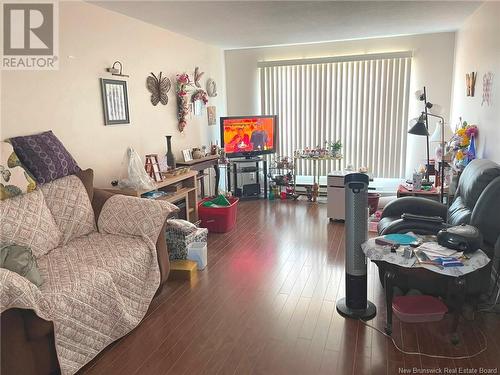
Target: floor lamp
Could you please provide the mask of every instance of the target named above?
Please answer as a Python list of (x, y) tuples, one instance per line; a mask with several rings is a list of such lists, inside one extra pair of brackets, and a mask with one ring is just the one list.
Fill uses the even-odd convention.
[[(429, 126), (427, 118), (428, 110), (432, 108), (433, 104), (427, 100), (427, 93), (425, 85), (423, 88), (423, 92), (417, 92), (418, 100), (423, 101), (424, 103), (424, 110), (420, 116), (419, 120), (425, 121), (425, 126), (427, 131), (426, 134), (415, 134), (418, 135), (426, 135), (426, 148), (427, 156), (426, 173), (425, 175), (427, 180), (429, 180), (430, 161), (429, 140), (429, 134), (428, 132)], [(409, 133), (412, 134), (414, 133)]]
[(423, 111), (422, 113), (416, 122), (408, 131), (409, 134), (420, 136), (426, 136), (426, 170), (425, 174), (427, 181), (429, 178), (429, 167), (430, 163), (429, 142), (429, 136), (427, 120), (426, 114)]
[(444, 186), (444, 164), (443, 158), (445, 150), (444, 129), (445, 120), (444, 117), (425, 112), (422, 112), (416, 123), (409, 129), (408, 133), (413, 135), (426, 136), (427, 140), (427, 169), (426, 174), (427, 180), (429, 177), (428, 169), (430, 164), (429, 145), (428, 116), (433, 117), (440, 119), (439, 125), (441, 126), (440, 143), (442, 151), (440, 177), (441, 178), (440, 185), (440, 201), (443, 202)]

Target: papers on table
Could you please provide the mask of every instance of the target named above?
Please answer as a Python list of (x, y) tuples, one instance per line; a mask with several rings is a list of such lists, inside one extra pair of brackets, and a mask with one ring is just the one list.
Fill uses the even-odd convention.
[(420, 263), (434, 264), (438, 267), (459, 267), (463, 266), (461, 259), (463, 253), (455, 250), (444, 247), (435, 242), (428, 242), (424, 243), (415, 249), (415, 254)]
[[(392, 252), (390, 246), (379, 245), (375, 242), (375, 238), (371, 238), (361, 246), (366, 256), (371, 260), (376, 262), (381, 261), (407, 268), (417, 267), (426, 269), (430, 271), (448, 276), (457, 277), (468, 274), (486, 266), (491, 261), (488, 257), (481, 249), (467, 255), (467, 258), (462, 259), (463, 266), (459, 267), (446, 267), (434, 262), (426, 262), (416, 261), (418, 257), (418, 251), (414, 252), (417, 256), (409, 259), (402, 257), (402, 251), (396, 252)], [(422, 241), (435, 241), (435, 236), (432, 238), (418, 235)], [(458, 257), (460, 253), (455, 254)]]
[(435, 242), (426, 242), (417, 247), (416, 250), (424, 253), (428, 258), (432, 260), (437, 258), (446, 257), (450, 257), (459, 258), (464, 254), (455, 250), (444, 247)]

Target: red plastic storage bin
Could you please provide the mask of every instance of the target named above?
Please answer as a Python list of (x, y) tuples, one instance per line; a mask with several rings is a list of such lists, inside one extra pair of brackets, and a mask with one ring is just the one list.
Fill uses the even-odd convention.
[(207, 207), (203, 206), (204, 202), (213, 199), (211, 198), (205, 198), (199, 203), (198, 210), (199, 218), (201, 221), (201, 227), (208, 228), (209, 232), (222, 233), (229, 232), (235, 227), (236, 223), (238, 198), (231, 197), (227, 199), (230, 201), (230, 206), (213, 208), (214, 207)]
[(448, 310), (445, 304), (439, 299), (435, 297), (426, 295), (409, 295), (407, 296), (397, 296), (393, 298), (392, 306), (394, 314), (402, 321), (411, 323), (428, 322), (438, 321), (442, 319)]

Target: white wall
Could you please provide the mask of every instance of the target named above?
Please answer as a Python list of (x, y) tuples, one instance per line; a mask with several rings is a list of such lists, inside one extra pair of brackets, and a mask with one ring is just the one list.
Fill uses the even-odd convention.
[[(500, 140), (500, 2), (486, 2), (468, 18), (457, 34), (456, 45), (455, 70), (453, 92), (453, 106), (452, 117), (454, 125), (458, 122), (460, 116), (469, 123), (477, 124), (479, 128), (478, 147), (478, 156), (500, 162), (500, 149), (498, 145)], [(494, 73), (492, 99), (492, 106), (481, 105), (483, 88), (483, 75), (490, 71)], [(474, 97), (466, 97), (465, 74), (474, 71), (478, 73)]]
[[(222, 50), (129, 17), (83, 2), (60, 2), (60, 69), (56, 71), (2, 71), (1, 76), (1, 139), (53, 129), (83, 169), (89, 167), (95, 169), (96, 185), (109, 187), (110, 180), (118, 177), (126, 148), (130, 145), (143, 157), (148, 153), (165, 154), (165, 135), (173, 135), (173, 146), (179, 159), (181, 149), (210, 144), (210, 140), (218, 139), (218, 126), (208, 126), (206, 112), (200, 117), (193, 117), (182, 135), (177, 129), (175, 87), (170, 90), (168, 106), (159, 105), (153, 108), (145, 83), (150, 72), (166, 74), (173, 82), (177, 73), (187, 72), (192, 74), (196, 65), (205, 73), (202, 84), (211, 76), (218, 83), (219, 95), (215, 98), (211, 98), (209, 104), (217, 106), (217, 116), (225, 115), (224, 74), (224, 59)], [(124, 63), (124, 73), (131, 75), (127, 78), (131, 125), (104, 126), (99, 78), (114, 78), (104, 70), (116, 60)]]
[[(410, 90), (411, 96), (409, 111), (409, 118), (417, 117), (422, 109), (422, 103), (416, 100), (413, 93), (425, 86), (427, 87), (429, 100), (440, 105), (442, 114), (449, 119), (453, 73), (455, 33), (439, 33), (413, 36), (382, 38), (300, 45), (233, 50), (225, 51), (227, 100), (228, 115), (235, 115), (259, 113), (260, 109), (260, 98), (257, 62), (262, 61), (305, 58), (405, 51), (413, 51), (411, 86)], [(409, 135), (407, 154), (407, 175), (425, 161), (425, 138)]]

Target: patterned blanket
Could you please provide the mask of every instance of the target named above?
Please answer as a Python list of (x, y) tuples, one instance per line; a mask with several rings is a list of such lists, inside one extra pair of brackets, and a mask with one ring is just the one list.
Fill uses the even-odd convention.
[(39, 317), (53, 322), (56, 348), (62, 374), (73, 374), (98, 354), (104, 348), (136, 327), (145, 315), (160, 282), (160, 275), (155, 245), (156, 239), (168, 214), (176, 210), (175, 206), (162, 202), (116, 195), (107, 201), (99, 218), (99, 231), (77, 238), (37, 259), (43, 283), (39, 289), (22, 276), (5, 269), (0, 269), (0, 306), (2, 311), (12, 308), (32, 309)]

